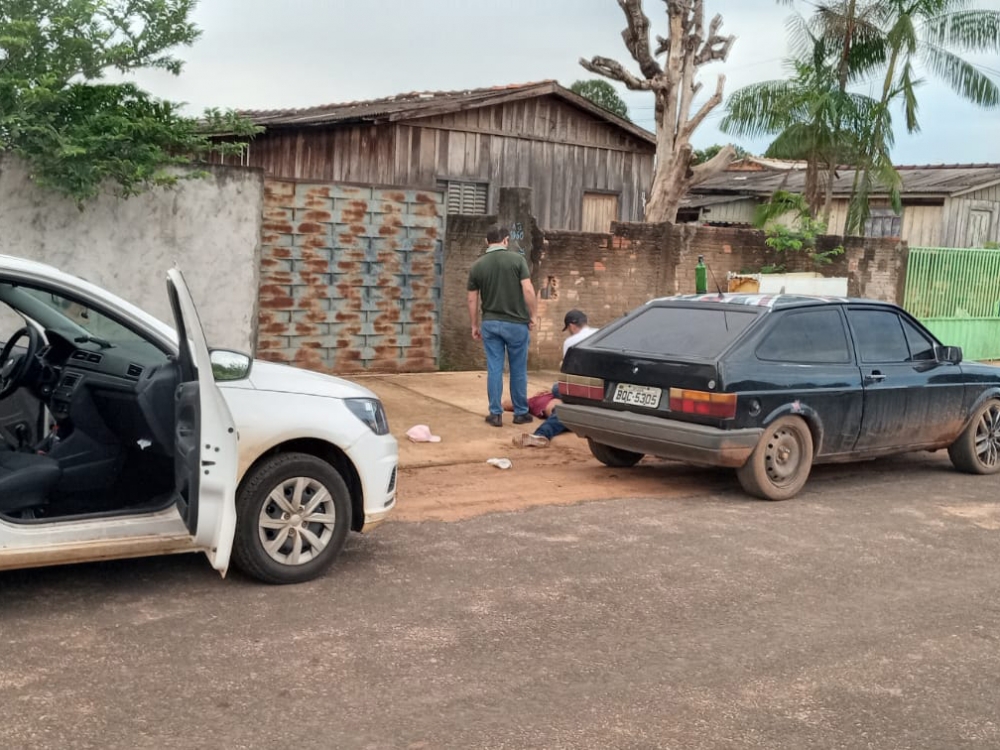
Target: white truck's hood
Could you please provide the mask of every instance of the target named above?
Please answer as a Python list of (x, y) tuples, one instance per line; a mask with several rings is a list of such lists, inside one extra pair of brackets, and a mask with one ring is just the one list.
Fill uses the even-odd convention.
[(218, 384), (222, 387), (252, 387), (256, 390), (305, 394), (331, 398), (378, 398), (372, 391), (348, 380), (286, 365), (260, 360), (254, 360), (249, 378), (245, 380)]

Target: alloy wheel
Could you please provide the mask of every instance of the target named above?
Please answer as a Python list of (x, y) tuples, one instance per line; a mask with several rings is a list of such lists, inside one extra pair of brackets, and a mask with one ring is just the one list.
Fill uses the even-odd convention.
[(976, 453), (981, 463), (987, 467), (996, 467), (1000, 458), (1000, 405), (995, 404), (990, 406), (983, 412), (978, 421), (975, 438)]

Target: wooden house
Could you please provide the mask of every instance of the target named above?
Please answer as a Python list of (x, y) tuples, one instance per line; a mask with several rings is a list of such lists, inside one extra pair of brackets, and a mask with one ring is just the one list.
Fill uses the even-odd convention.
[[(874, 191), (871, 197), (871, 215), (865, 227), (864, 237), (898, 237), (915, 247), (981, 247), (1000, 241), (1000, 164), (896, 166), (902, 180), (902, 213), (897, 215), (891, 208), (885, 191)], [(750, 157), (731, 164), (730, 168), (694, 188), (686, 198), (679, 216), (680, 221), (727, 226), (751, 225), (756, 205), (767, 200), (778, 189), (799, 193), (804, 189), (805, 165), (801, 162), (787, 162)], [(836, 173), (829, 230), (831, 234), (841, 233), (845, 224), (848, 203), (855, 173), (853, 169), (841, 168)]]
[(550, 80), (544, 82), (452, 92), (407, 93), (381, 99), (285, 110), (245, 111), (240, 113), (263, 128), (239, 163), (262, 168), (271, 178), (446, 189), (448, 213), (495, 214), (500, 187), (531, 187), (534, 213), (541, 228), (607, 232), (611, 221), (641, 221), (653, 173), (656, 136)]

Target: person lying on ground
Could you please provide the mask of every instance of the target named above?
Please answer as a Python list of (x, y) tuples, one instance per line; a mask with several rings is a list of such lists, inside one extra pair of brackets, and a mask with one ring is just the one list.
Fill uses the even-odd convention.
[[(518, 447), (547, 447), (554, 437), (569, 430), (558, 418), (556, 407), (563, 402), (559, 398), (558, 384), (553, 384), (551, 391), (542, 391), (529, 399), (529, 413), (545, 421), (531, 434), (523, 433), (513, 438), (513, 444)], [(563, 357), (568, 352), (569, 348), (584, 340), (598, 330), (588, 325), (588, 316), (579, 309), (571, 309), (564, 317), (564, 331), (569, 333), (563, 344)], [(508, 400), (503, 403), (503, 408), (509, 411), (513, 410), (513, 404)]]
[[(512, 442), (516, 447), (547, 447), (552, 438), (569, 430), (558, 418), (556, 411), (556, 407), (563, 402), (558, 398), (558, 385), (553, 385), (552, 389), (540, 391), (528, 399), (528, 412), (544, 422), (532, 433), (521, 433), (513, 437)], [(513, 405), (509, 398), (501, 402), (505, 411), (513, 411)]]

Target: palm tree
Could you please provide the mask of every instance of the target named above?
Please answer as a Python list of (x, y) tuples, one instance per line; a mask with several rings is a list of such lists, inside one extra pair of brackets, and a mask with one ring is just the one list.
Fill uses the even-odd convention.
[(960, 54), (965, 53), (1000, 53), (1000, 11), (971, 8), (971, 0), (839, 0), (817, 3), (810, 26), (812, 33), (843, 51), (840, 73), (843, 91), (851, 78), (881, 75), (882, 85), (876, 115), (870, 123), (857, 171), (845, 233), (861, 229), (869, 217), (869, 193), (876, 184), (898, 183), (898, 176), (884, 152), (885, 141), (891, 141), (891, 120), (889, 113), (894, 104), (901, 102), (908, 133), (919, 131), (917, 90), (922, 81), (918, 73), (918, 66), (945, 83), (960, 96), (984, 108), (1000, 106), (1000, 87)]
[[(752, 138), (771, 135), (774, 139), (765, 156), (806, 161), (805, 194), (811, 217), (815, 218), (822, 210), (824, 223), (828, 223), (831, 205), (832, 179), (837, 165), (854, 162), (862, 151), (861, 138), (869, 121), (876, 116), (877, 102), (869, 97), (842, 90), (839, 82), (840, 72), (839, 51), (830, 47), (825, 39), (809, 36), (811, 47), (808, 56), (787, 60), (790, 76), (786, 79), (754, 84), (738, 90), (729, 98), (720, 128), (728, 134)], [(888, 152), (888, 143), (883, 151)]]

